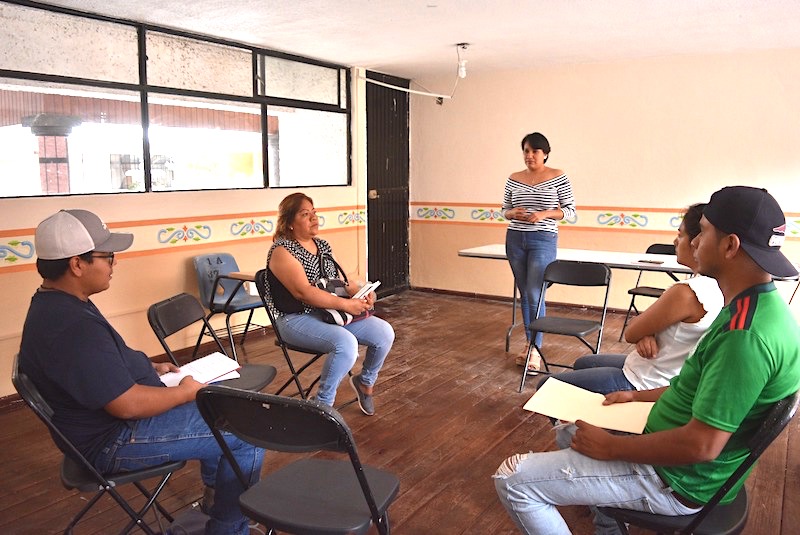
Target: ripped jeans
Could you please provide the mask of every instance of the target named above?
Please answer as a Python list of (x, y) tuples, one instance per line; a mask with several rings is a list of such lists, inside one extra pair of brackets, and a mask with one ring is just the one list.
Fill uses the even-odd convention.
[[(574, 505), (607, 506), (647, 511), (667, 515), (683, 515), (695, 513), (699, 509), (691, 509), (679, 503), (650, 465), (618, 461), (601, 461), (590, 458), (567, 447), (557, 451), (537, 453), (517, 454), (505, 460), (493, 477), (496, 489), (501, 502), (522, 533), (529, 534), (558, 535), (572, 533), (556, 508), (557, 505)], [(615, 535), (620, 533), (615, 521), (597, 512), (593, 506), (596, 535)], [(558, 442), (562, 446), (570, 433), (575, 431), (572, 424), (564, 426), (557, 426)]]

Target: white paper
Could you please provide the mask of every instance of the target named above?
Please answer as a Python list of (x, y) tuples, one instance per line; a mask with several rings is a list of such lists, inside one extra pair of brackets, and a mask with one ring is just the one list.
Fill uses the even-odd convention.
[(551, 376), (544, 384), (528, 401), (523, 408), (530, 411), (538, 413), (567, 422), (574, 422), (579, 419), (601, 428), (639, 434), (643, 432), (650, 411), (654, 402), (639, 402), (617, 403), (610, 405), (603, 405), (604, 395), (592, 392), (559, 380)]
[(160, 380), (168, 387), (177, 386), (183, 378), (190, 375), (198, 382), (205, 383), (241, 377), (237, 370), (241, 367), (236, 361), (219, 352), (216, 352), (209, 355), (193, 361), (181, 367), (179, 372), (169, 372), (160, 376)]

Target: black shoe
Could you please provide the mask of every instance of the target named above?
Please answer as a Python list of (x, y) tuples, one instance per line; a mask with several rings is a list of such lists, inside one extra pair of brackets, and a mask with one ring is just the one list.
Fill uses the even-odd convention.
[(201, 512), (206, 515), (210, 515), (211, 508), (213, 507), (215, 495), (215, 490), (213, 487), (205, 486), (204, 490), (204, 494), (198, 505)]
[(350, 383), (357, 395), (358, 404), (361, 410), (366, 415), (371, 416), (375, 414), (373, 398), (372, 395), (366, 394), (361, 388), (362, 384), (360, 379), (360, 375), (355, 375), (350, 377)]

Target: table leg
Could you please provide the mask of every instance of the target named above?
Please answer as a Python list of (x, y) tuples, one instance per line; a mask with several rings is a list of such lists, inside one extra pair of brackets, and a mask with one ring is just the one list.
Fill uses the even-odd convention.
[(505, 351), (508, 352), (510, 347), (510, 338), (514, 328), (521, 324), (517, 322), (517, 286), (515, 281), (513, 288), (512, 311), (512, 323), (508, 329), (505, 340)]

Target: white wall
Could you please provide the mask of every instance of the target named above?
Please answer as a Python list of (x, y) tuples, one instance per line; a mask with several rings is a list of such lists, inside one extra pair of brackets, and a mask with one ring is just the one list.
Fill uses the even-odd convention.
[[(524, 168), (519, 140), (528, 132), (539, 131), (548, 136), (552, 149), (548, 165), (565, 170), (570, 177), (578, 206), (578, 222), (560, 227), (560, 247), (643, 252), (649, 243), (670, 243), (675, 235), (676, 217), (689, 204), (704, 201), (721, 186), (740, 184), (766, 187), (779, 201), (789, 217), (789, 238), (784, 248), (789, 257), (800, 263), (800, 70), (800, 48), (743, 54), (686, 56), (479, 74), (472, 73), (459, 83), (455, 97), (440, 106), (431, 98), (414, 95), (411, 101), (411, 281), (414, 286), (510, 297), (513, 281), (507, 262), (457, 257), (458, 249), (505, 241), (506, 222), (498, 219), (504, 183), (510, 173)], [(626, 291), (635, 283), (635, 272), (613, 271), (611, 306), (626, 309), (629, 301)], [(419, 80), (434, 92), (452, 86), (452, 77)], [(554, 301), (581, 303), (581, 296), (548, 293)], [(780, 289), (790, 295), (793, 286), (783, 284)], [(611, 215), (621, 222), (610, 224)]]

